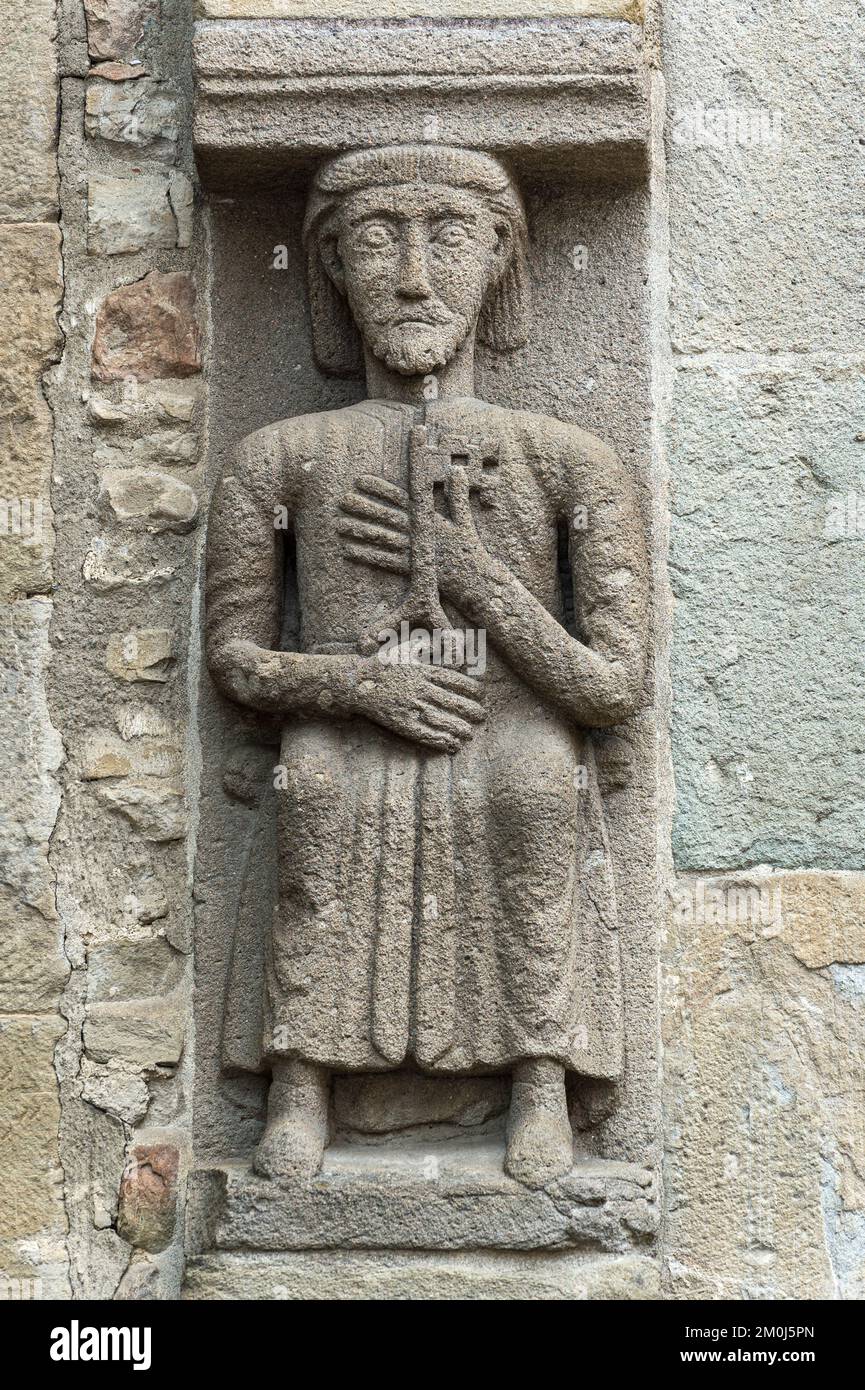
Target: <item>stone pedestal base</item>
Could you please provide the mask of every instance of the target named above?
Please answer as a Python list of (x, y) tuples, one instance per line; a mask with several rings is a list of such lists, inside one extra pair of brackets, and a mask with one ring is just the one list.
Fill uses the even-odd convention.
[(581, 1161), (567, 1176), (542, 1190), (529, 1190), (503, 1174), (501, 1142), (488, 1140), (398, 1147), (346, 1145), (330, 1147), (321, 1173), (312, 1182), (284, 1185), (257, 1177), (246, 1164), (230, 1164), (193, 1171), (190, 1188), (190, 1259), (185, 1296), (192, 1298), (446, 1298), (536, 1298), (653, 1297), (657, 1284), (650, 1252), (657, 1221), (655, 1182), (651, 1171), (631, 1165), (599, 1160)]
[(318, 1252), (265, 1254), (213, 1253), (190, 1260), (183, 1296), (187, 1300), (336, 1300), (403, 1301), (516, 1300), (546, 1301), (567, 1300), (650, 1300), (660, 1297), (658, 1265), (649, 1257), (636, 1255), (588, 1258), (566, 1253), (537, 1254), (490, 1252), (462, 1253), (370, 1251), (358, 1252)]

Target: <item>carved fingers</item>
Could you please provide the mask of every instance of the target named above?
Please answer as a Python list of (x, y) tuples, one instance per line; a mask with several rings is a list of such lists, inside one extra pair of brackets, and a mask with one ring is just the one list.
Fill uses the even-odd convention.
[(408, 514), (408, 498), (406, 492), (386, 479), (372, 475), (364, 475), (357, 480), (355, 490), (344, 497), (340, 505), (341, 517), (337, 529), (342, 541), (343, 553), (348, 559), (392, 572), (406, 574), (410, 569), (410, 526)]
[[(464, 741), (472, 735), (472, 726), (482, 723), (485, 717), (477, 681), (460, 673), (435, 668), (431, 671), (427, 670), (428, 689), (421, 697), (423, 716), (430, 727), (452, 733), (459, 741)], [(465, 684), (455, 685), (439, 679), (455, 675)]]
[(412, 702), (412, 710), (418, 721), (421, 741), (431, 746), (443, 746), (447, 752), (456, 753), (461, 745), (470, 738), (476, 726), (484, 721), (485, 713), (477, 695), (462, 695), (435, 680), (435, 673), (426, 673), (427, 689), (419, 693)]
[(358, 688), (360, 709), (368, 718), (425, 747), (454, 754), (485, 718), (478, 681), (460, 672), (442, 668), (416, 665), (385, 666), (372, 657), (366, 665)]

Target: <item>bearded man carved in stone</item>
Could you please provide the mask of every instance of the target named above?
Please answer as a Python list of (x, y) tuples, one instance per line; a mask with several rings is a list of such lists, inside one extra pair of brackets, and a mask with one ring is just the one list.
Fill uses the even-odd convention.
[[(267, 1125), (254, 1160), (260, 1174), (299, 1180), (318, 1171), (327, 1139), (330, 1073), (411, 1068), (448, 1075), (512, 1074), (505, 1168), (514, 1178), (537, 1187), (565, 1173), (574, 1161), (565, 1072), (614, 1081), (623, 1067), (621, 979), (611, 859), (588, 730), (620, 724), (636, 709), (644, 678), (647, 582), (642, 530), (632, 482), (607, 446), (568, 423), (483, 402), (473, 394), (476, 339), (502, 353), (522, 344), (527, 310), (526, 223), (520, 195), (503, 163), (483, 153), (429, 145), (365, 150), (331, 159), (314, 179), (305, 224), (315, 350), (324, 369), (347, 372), (360, 346), (369, 397), (354, 406), (280, 421), (245, 438), (237, 448), (212, 505), (208, 564), (208, 659), (214, 680), (232, 701), (282, 718), (285, 782), (278, 794), (279, 903), (266, 932), (260, 1057), (272, 1074)], [(486, 632), (488, 665), (481, 676), (442, 665), (380, 660), (379, 635), (403, 622), (428, 631), (436, 625)], [(279, 516), (288, 516), (295, 540), (301, 635), (296, 650), (281, 650)], [(559, 557), (560, 523), (568, 528), (575, 623), (568, 631)]]

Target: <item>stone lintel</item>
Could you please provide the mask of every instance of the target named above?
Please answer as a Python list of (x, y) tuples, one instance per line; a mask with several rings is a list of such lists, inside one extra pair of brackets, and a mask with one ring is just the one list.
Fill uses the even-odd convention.
[(510, 159), (518, 173), (537, 177), (622, 179), (644, 176), (648, 163), (649, 115), (648, 84), (641, 51), (642, 29), (625, 21), (582, 19), (515, 22), (415, 20), (396, 25), (380, 20), (335, 22), (287, 20), (200, 21), (195, 27), (194, 59), (196, 76), (195, 144), (201, 176), (215, 188), (278, 185), (282, 179), (300, 176), (319, 159), (342, 150), (388, 143), (426, 141), (483, 148)]
[(286, 1185), (256, 1177), (246, 1164), (230, 1164), (198, 1169), (192, 1174), (190, 1193), (191, 1246), (194, 1251), (413, 1250), (585, 1250), (620, 1254), (650, 1249), (657, 1222), (657, 1190), (651, 1171), (632, 1164), (589, 1159), (575, 1165), (570, 1174), (541, 1191), (528, 1189), (503, 1174), (501, 1146), (493, 1142), (449, 1142), (418, 1146), (338, 1145), (327, 1150), (321, 1173), (311, 1181)]

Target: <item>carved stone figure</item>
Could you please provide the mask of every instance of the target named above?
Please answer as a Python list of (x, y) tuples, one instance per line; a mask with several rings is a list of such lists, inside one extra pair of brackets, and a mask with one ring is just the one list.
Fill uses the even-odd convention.
[[(483, 153), (428, 145), (365, 150), (331, 159), (314, 179), (305, 222), (315, 351), (323, 369), (344, 373), (364, 364), (369, 397), (352, 407), (283, 420), (240, 442), (214, 499), (209, 531), (207, 651), (211, 673), (226, 697), (282, 720), (281, 781), (275, 796), (279, 844), (278, 905), (260, 904), (260, 986), (242, 951), (235, 958), (226, 1030), (232, 1046), (246, 1029), (246, 1064), (272, 1072), (267, 1125), (254, 1161), (260, 1174), (301, 1179), (318, 1171), (327, 1137), (330, 1073), (408, 1068), (451, 1075), (512, 1074), (505, 1167), (514, 1178), (539, 1186), (569, 1170), (573, 1160), (565, 1072), (612, 1082), (622, 1069), (621, 975), (611, 859), (589, 730), (617, 725), (635, 711), (644, 678), (647, 582), (644, 542), (632, 481), (607, 446), (571, 424), (481, 401), (473, 393), (476, 340), (505, 353), (524, 343), (528, 307), (525, 214), (515, 183), (501, 162)], [(465, 661), (456, 634), (484, 635), (487, 668)], [(417, 632), (435, 636), (454, 662), (424, 660)], [(295, 649), (287, 650), (284, 594), (297, 594)], [(286, 522), (295, 547), (288, 584), (283, 576)], [(563, 537), (573, 578), (570, 605)]]

